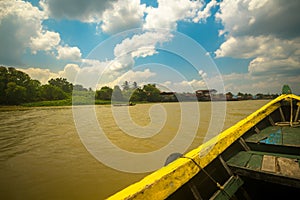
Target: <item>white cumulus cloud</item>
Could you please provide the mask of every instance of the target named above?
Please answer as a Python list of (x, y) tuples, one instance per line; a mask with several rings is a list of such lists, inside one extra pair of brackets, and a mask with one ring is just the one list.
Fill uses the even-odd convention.
[(36, 54), (40, 51), (48, 53), (50, 55), (50, 59), (55, 59), (54, 56), (57, 55), (57, 59), (62, 59), (81, 60), (81, 53), (78, 47), (68, 47), (66, 44), (63, 48), (60, 44), (62, 41), (59, 33), (54, 31), (48, 30), (42, 23), (49, 18), (48, 13), (33, 5), (29, 2), (21, 1), (0, 1), (0, 43), (4, 48), (0, 48), (0, 64), (7, 65), (19, 66), (23, 64), (22, 57), (28, 49), (32, 54)]
[(130, 70), (120, 76), (114, 80), (110, 82), (103, 83), (99, 83), (97, 86), (97, 88), (101, 88), (103, 86), (108, 86), (113, 88), (116, 85), (121, 85), (126, 81), (132, 82), (136, 82), (139, 84), (137, 85), (142, 85), (147, 84), (149, 80), (157, 74), (153, 72), (149, 69), (146, 69), (142, 71), (136, 71)]
[(189, 80), (176, 81), (178, 82), (172, 81), (165, 81), (162, 85), (170, 91), (181, 92), (187, 92), (194, 93), (196, 90), (201, 89), (205, 89), (207, 88), (207, 84), (202, 80), (196, 80), (195, 79), (188, 81)]
[(146, 7), (145, 4), (140, 4), (140, 0), (120, 0), (118, 1), (113, 3), (112, 8), (108, 9), (105, 10), (102, 17), (102, 21), (101, 28), (103, 32), (111, 34), (116, 33), (129, 29), (141, 27), (141, 26), (143, 22), (144, 11)]
[(142, 34), (134, 35), (133, 37), (124, 39), (121, 43), (117, 44), (115, 48), (114, 49), (114, 54), (116, 57), (121, 56), (126, 54), (130, 54), (134, 57), (138, 57), (142, 56), (144, 57), (147, 55), (152, 55), (156, 53), (155, 47), (159, 44), (169, 41), (173, 36), (172, 34), (171, 34), (167, 31), (162, 31), (159, 30), (155, 31), (149, 31)]
[(20, 60), (27, 47), (28, 48), (32, 47), (31, 46), (31, 38), (39, 37), (40, 34), (42, 34), (42, 21), (47, 18), (44, 12), (33, 6), (29, 2), (19, 1), (0, 1), (0, 43), (2, 47), (0, 50), (0, 58), (1, 64), (13, 65), (22, 63)]
[(57, 47), (60, 42), (60, 36), (58, 33), (50, 31), (41, 31), (37, 33), (37, 37), (32, 37), (30, 38), (31, 42), (30, 44), (32, 52), (35, 54), (37, 51), (41, 50), (48, 51), (52, 50), (56, 47)]
[(76, 64), (68, 64), (64, 67), (63, 71), (59, 71), (58, 73), (59, 77), (63, 77), (67, 79), (70, 82), (74, 83), (77, 75), (80, 70), (80, 67)]
[(39, 81), (43, 84), (47, 84), (48, 80), (50, 80), (52, 78), (57, 78), (58, 76), (58, 74), (54, 72), (50, 71), (50, 69), (33, 68), (29, 68), (25, 69), (17, 69), (24, 72), (28, 74), (31, 78)]
[(211, 16), (211, 9), (217, 5), (218, 5), (217, 1), (215, 0), (211, 0), (204, 8), (203, 10), (199, 10), (197, 13), (196, 17), (193, 20), (193, 22), (197, 23), (198, 22), (202, 20), (202, 21), (206, 22), (206, 19)]
[(196, 17), (197, 13), (197, 11), (203, 7), (203, 3), (201, 1), (179, 0), (174, 0), (171, 2), (167, 0), (158, 0), (158, 6), (157, 8), (151, 7), (147, 7), (146, 11), (147, 13), (145, 20), (144, 28), (148, 29), (155, 28), (176, 29), (177, 27), (177, 21), (182, 20), (190, 20)]
[[(216, 58), (227, 57), (249, 59), (248, 72), (243, 80), (237, 78), (234, 83), (240, 87), (248, 88), (250, 90), (254, 88), (258, 91), (268, 92), (265, 88), (276, 87), (277, 92), (287, 81), (295, 87), (296, 83), (288, 80), (295, 80), (295, 77), (300, 78), (300, 55), (299, 51), (300, 47), (300, 28), (299, 24), (300, 18), (299, 11), (300, 1), (286, 1), (274, 0), (270, 1), (264, 0), (239, 0), (233, 1), (229, 0), (225, 0), (220, 3), (220, 9), (215, 18), (222, 23), (225, 28), (219, 32), (225, 36), (225, 40), (215, 52)], [(245, 84), (238, 85), (239, 80)]]
[(58, 52), (57, 59), (62, 60), (67, 60), (80, 61), (82, 55), (80, 49), (77, 47), (61, 46), (60, 46), (57, 48)]
[(41, 0), (40, 3), (41, 6), (47, 14), (54, 18), (61, 19), (65, 18), (75, 20), (79, 20), (84, 22), (88, 22), (92, 23), (101, 21), (103, 12), (107, 9), (111, 7), (114, 0), (83, 0), (85, 1), (79, 0)]

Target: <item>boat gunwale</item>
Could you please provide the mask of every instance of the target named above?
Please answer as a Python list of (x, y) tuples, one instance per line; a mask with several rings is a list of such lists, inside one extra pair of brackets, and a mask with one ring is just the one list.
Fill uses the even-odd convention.
[[(110, 199), (161, 199), (165, 199), (179, 188), (186, 183), (198, 173), (201, 169), (193, 162), (195, 162), (202, 168), (206, 167), (211, 162), (234, 142), (238, 139), (245, 133), (281, 106), (279, 101), (293, 99), (300, 101), (300, 97), (293, 94), (282, 94), (245, 118), (236, 123), (236, 124), (225, 130), (207, 142), (202, 144), (197, 148), (187, 153), (184, 157), (180, 158), (150, 174), (139, 181), (129, 186), (107, 198)], [(205, 155), (201, 156), (204, 151)]]

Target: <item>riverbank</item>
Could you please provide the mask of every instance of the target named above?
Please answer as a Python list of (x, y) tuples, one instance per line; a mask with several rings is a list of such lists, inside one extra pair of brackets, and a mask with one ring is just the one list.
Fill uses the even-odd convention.
[(21, 104), (21, 106), (28, 107), (34, 107), (51, 106), (64, 106), (81, 105), (94, 105), (92, 104), (99, 105), (107, 105), (111, 104), (111, 101), (109, 100), (97, 100), (91, 101), (93, 100), (76, 101), (72, 101), (72, 99), (64, 99), (66, 100), (62, 100), (46, 101), (42, 101), (26, 103)]
[[(25, 103), (18, 105), (1, 105), (0, 108), (1, 111), (1, 107), (5, 107), (9, 106), (10, 107), (22, 108), (27, 107), (45, 107), (50, 106), (48, 107), (55, 106), (63, 106), (82, 105), (110, 105), (112, 104), (111, 100), (101, 100), (81, 99), (76, 99), (72, 101), (72, 99), (66, 99), (62, 100), (58, 100), (46, 101), (41, 101)], [(135, 104), (139, 104), (152, 103), (154, 102), (139, 101), (141, 102), (132, 102)], [(124, 102), (114, 102), (114, 103), (118, 104), (116, 103), (124, 104)], [(254, 101), (261, 100), (266, 100), (264, 99), (258, 99)], [(238, 101), (246, 101), (244, 100), (235, 100)], [(168, 103), (166, 102), (159, 102), (162, 103)], [(204, 101), (198, 101), (201, 102), (206, 102)]]

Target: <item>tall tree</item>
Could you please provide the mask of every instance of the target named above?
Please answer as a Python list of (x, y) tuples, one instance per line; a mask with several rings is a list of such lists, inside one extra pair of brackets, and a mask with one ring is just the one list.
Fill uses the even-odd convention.
[(28, 85), (31, 79), (29, 75), (12, 67), (9, 67), (8, 70), (8, 74), (7, 79), (8, 77), (8, 82), (15, 82), (17, 85), (25, 87)]
[(138, 88), (134, 90), (130, 98), (130, 101), (134, 102), (139, 101), (147, 101), (147, 96), (144, 90), (143, 90), (139, 88)]
[(50, 79), (48, 82), (50, 85), (59, 87), (63, 91), (67, 93), (71, 93), (73, 89), (73, 84), (69, 82), (68, 82), (66, 78), (57, 78), (55, 79)]
[(125, 81), (122, 86), (123, 88), (123, 90), (129, 90), (130, 89), (129, 82), (127, 81)]
[(112, 101), (122, 101), (124, 100), (121, 89), (120, 88), (117, 84), (116, 87), (115, 85), (112, 93)]
[(73, 90), (80, 91), (87, 91), (89, 90), (85, 88), (81, 85), (77, 84), (73, 86)]
[(39, 100), (39, 90), (41, 86), (41, 83), (37, 80), (30, 80), (28, 84), (26, 90), (27, 88), (26, 101), (35, 101)]
[(40, 95), (43, 101), (44, 100), (59, 100), (66, 99), (68, 97), (64, 91), (60, 88), (59, 87), (48, 84), (41, 86), (40, 91)]
[(26, 94), (27, 90), (25, 87), (18, 85), (14, 82), (10, 82), (7, 84), (7, 88), (5, 89), (6, 97), (7, 104), (17, 105), (21, 103), (25, 102), (26, 98)]
[(35, 80), (32, 80), (29, 75), (12, 67), (7, 68), (2, 66), (0, 68), (0, 104), (19, 104), (25, 102), (38, 100), (39, 89), (40, 85), (39, 81)]
[(157, 102), (161, 101), (160, 91), (156, 86), (155, 84), (146, 84), (148, 85), (144, 85), (143, 90), (146, 94), (147, 98), (147, 101), (152, 102)]
[(138, 87), (137, 82), (133, 82), (133, 89), (137, 89)]
[(102, 87), (99, 91), (98, 89), (96, 92), (96, 97), (94, 98), (101, 100), (111, 100), (113, 91), (113, 89), (107, 86)]
[(4, 104), (6, 100), (6, 94), (5, 90), (7, 86), (8, 81), (7, 77), (8, 75), (8, 71), (6, 67), (0, 66), (0, 104)]

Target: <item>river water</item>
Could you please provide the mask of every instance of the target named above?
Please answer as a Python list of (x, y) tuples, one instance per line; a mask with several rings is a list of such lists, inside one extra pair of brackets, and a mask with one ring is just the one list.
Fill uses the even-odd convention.
[[(123, 188), (141, 179), (150, 172), (128, 173), (126, 169), (122, 170), (122, 166), (133, 162), (131, 157), (118, 156), (112, 153), (109, 145), (98, 150), (99, 154), (110, 156), (113, 164), (120, 164), (118, 169), (100, 161), (90, 153), (91, 149), (82, 143), (82, 131), (78, 135), (78, 130), (86, 130), (79, 126), (74, 117), (74, 111), (87, 108), (89, 106), (79, 106), (74, 108), (70, 107), (37, 107), (33, 108), (13, 107), (0, 107), (0, 199), (77, 199), (104, 199)], [(189, 111), (183, 117), (182, 105), (187, 103), (165, 103), (163, 104), (139, 104), (135, 106), (115, 108), (108, 105), (100, 105), (93, 107), (95, 116), (102, 131), (111, 142), (113, 148), (117, 147), (128, 152), (140, 153), (157, 152), (170, 144), (169, 142), (174, 139), (178, 130), (182, 128), (182, 122), (189, 125), (198, 118)], [(253, 112), (269, 101), (263, 100), (226, 102), (226, 113), (224, 127), (221, 119), (217, 121), (222, 125), (221, 129), (224, 130)], [(199, 125), (192, 140), (186, 150), (190, 150), (197, 147), (204, 141), (212, 116), (211, 112), (212, 108), (210, 102), (199, 102)], [(127, 135), (125, 131), (143, 130), (135, 127), (146, 127), (145, 133), (150, 130), (157, 132), (150, 136)], [(126, 124), (116, 121), (116, 117), (122, 118), (121, 113), (117, 109), (129, 112), (129, 119), (135, 123)], [(82, 126), (91, 127), (90, 120), (86, 118)], [(156, 105), (159, 110), (163, 109), (163, 113), (156, 116)], [(181, 138), (182, 144), (185, 139)], [(175, 146), (181, 144), (177, 142)], [(123, 161), (118, 163), (118, 159)]]

